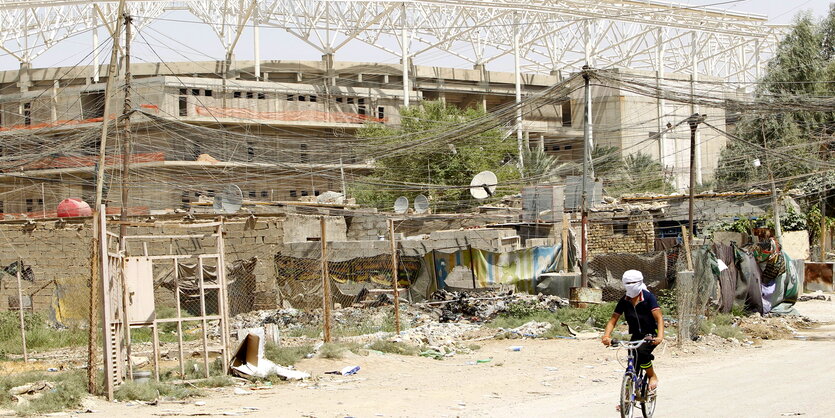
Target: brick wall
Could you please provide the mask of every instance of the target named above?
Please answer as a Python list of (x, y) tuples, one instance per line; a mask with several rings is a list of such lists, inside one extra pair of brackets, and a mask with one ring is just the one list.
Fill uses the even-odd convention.
[(625, 216), (614, 216), (610, 213), (600, 213), (589, 216), (589, 254), (592, 258), (596, 254), (617, 253), (641, 253), (653, 251), (655, 237), (653, 220), (651, 214), (640, 214)]

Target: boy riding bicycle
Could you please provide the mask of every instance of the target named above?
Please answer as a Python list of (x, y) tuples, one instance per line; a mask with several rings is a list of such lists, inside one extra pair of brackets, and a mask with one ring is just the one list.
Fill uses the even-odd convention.
[(664, 340), (664, 326), (663, 315), (655, 297), (647, 288), (643, 282), (643, 276), (641, 272), (636, 270), (629, 270), (623, 273), (622, 280), (627, 294), (619, 300), (610, 319), (606, 325), (602, 341), (604, 345), (609, 346), (612, 340), (611, 335), (621, 315), (625, 315), (632, 341), (638, 341), (644, 339), (648, 334), (653, 336), (652, 344), (645, 344), (638, 348), (636, 361), (638, 366), (644, 370), (649, 380), (650, 391), (656, 389), (658, 385), (658, 378), (653, 368), (652, 362), (654, 358), (651, 351)]

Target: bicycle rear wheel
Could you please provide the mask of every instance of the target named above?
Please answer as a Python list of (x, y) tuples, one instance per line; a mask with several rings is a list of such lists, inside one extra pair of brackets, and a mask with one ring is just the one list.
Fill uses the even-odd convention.
[(626, 373), (623, 378), (620, 396), (620, 412), (621, 418), (628, 418), (632, 417), (632, 410), (634, 399), (635, 389), (634, 387), (635, 377), (633, 373)]

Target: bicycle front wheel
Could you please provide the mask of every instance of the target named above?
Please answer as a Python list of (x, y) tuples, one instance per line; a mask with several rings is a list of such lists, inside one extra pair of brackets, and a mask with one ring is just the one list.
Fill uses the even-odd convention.
[(630, 418), (632, 415), (632, 410), (634, 399), (635, 388), (634, 387), (635, 377), (633, 373), (626, 373), (623, 378), (620, 396), (620, 412), (621, 418)]
[(653, 416), (656, 404), (656, 393), (648, 393), (644, 402), (641, 403), (642, 414), (644, 418), (652, 418)]

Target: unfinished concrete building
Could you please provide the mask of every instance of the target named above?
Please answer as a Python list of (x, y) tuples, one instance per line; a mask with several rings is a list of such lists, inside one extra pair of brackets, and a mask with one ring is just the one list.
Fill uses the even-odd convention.
[[(399, 109), (404, 104), (402, 66), (389, 64), (305, 61), (262, 61), (256, 78), (253, 62), (236, 61), (224, 79), (218, 71), (222, 63), (214, 62), (144, 63), (132, 66), (131, 110), (132, 146), (131, 204), (133, 214), (188, 207), (203, 196), (210, 198), (230, 183), (241, 187), (244, 199), (264, 201), (290, 201), (330, 190), (340, 190), (356, 176), (367, 174), (374, 165), (354, 139), (357, 130), (367, 123), (400, 124)], [(0, 178), (0, 212), (50, 216), (61, 199), (78, 197), (92, 204), (100, 125), (104, 119), (105, 74), (95, 83), (88, 67), (61, 67), (0, 72), (0, 139), (4, 144), (5, 167)], [(425, 100), (438, 100), (460, 107), (479, 107), (489, 111), (515, 102), (514, 73), (434, 67), (414, 66), (411, 70), (409, 101), (413, 104)], [(659, 149), (645, 139), (654, 132), (655, 120), (645, 116), (655, 99), (642, 98), (613, 88), (594, 89), (593, 108), (597, 143), (615, 146), (628, 153)], [(579, 160), (582, 155), (582, 98), (573, 98), (527, 111), (522, 126), (527, 145), (567, 159)], [(113, 207), (119, 205), (119, 162), (122, 154), (120, 127), (112, 126), (105, 175), (106, 199)], [(533, 95), (561, 81), (558, 76), (522, 74), (522, 90), (525, 95)], [(713, 167), (709, 157), (722, 145), (710, 139), (709, 151), (702, 155), (706, 172)], [(108, 121), (121, 114), (123, 92), (114, 97)]]

